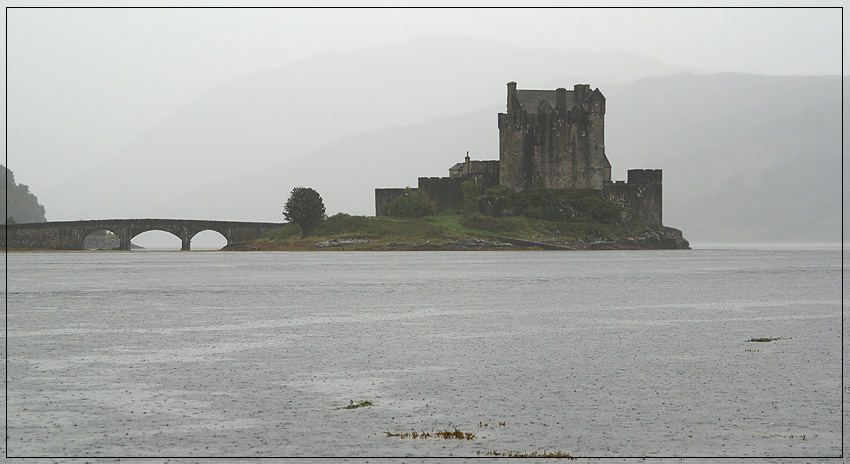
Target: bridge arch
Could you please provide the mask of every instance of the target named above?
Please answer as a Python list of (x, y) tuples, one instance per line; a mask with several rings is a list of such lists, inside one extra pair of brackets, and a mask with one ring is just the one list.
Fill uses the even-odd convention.
[(183, 241), (181, 237), (173, 232), (162, 228), (149, 228), (146, 230), (132, 231), (131, 238), (131, 245), (135, 245), (145, 249), (170, 250), (179, 250), (183, 249)]
[(101, 228), (94, 230), (85, 230), (81, 231), (82, 242), (82, 249), (91, 250), (111, 250), (120, 249), (121, 244), (120, 235), (114, 231), (106, 228)]
[(222, 249), (228, 245), (230, 241), (226, 235), (220, 231), (213, 228), (207, 228), (207, 229), (196, 231), (190, 238), (190, 247), (194, 250), (218, 250)]
[(93, 221), (86, 221), (79, 231), (75, 235), (78, 241), (77, 246), (73, 249), (83, 250), (87, 248), (86, 244), (86, 240), (92, 235), (99, 232), (104, 231), (110, 232), (116, 235), (118, 239), (118, 246), (113, 249), (130, 250), (130, 241), (127, 228), (118, 223), (109, 223)]

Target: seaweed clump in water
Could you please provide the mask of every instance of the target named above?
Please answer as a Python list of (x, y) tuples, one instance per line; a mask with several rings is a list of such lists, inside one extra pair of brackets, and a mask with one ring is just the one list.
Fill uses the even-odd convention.
[(478, 451), (478, 455), (520, 458), (566, 458), (570, 460), (576, 460), (577, 458), (573, 457), (568, 453), (559, 450), (557, 451), (544, 451), (540, 452), (535, 451), (530, 453), (515, 451), (500, 452), (498, 451), (490, 451), (484, 452)]
[(475, 435), (473, 433), (463, 432), (456, 428), (452, 431), (446, 430), (435, 432), (425, 432), (423, 431), (419, 432), (393, 433), (389, 431), (385, 432), (387, 437), (411, 438), (416, 439), (420, 438), (422, 439), (431, 438), (454, 439), (460, 439), (471, 440), (475, 439)]
[(350, 404), (349, 405), (344, 407), (338, 408), (336, 409), (357, 409), (357, 408), (373, 406), (375, 404), (370, 400), (363, 400), (356, 402), (352, 400), (350, 400)]

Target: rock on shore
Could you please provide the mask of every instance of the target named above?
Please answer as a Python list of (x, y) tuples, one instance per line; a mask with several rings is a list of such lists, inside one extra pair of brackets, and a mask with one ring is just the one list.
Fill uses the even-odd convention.
[[(118, 237), (114, 235), (99, 235), (95, 236), (93, 235), (88, 237), (84, 241), (84, 249), (91, 250), (116, 250), (120, 249), (120, 241)], [(134, 249), (145, 249), (144, 248), (131, 243), (131, 248)]]
[(683, 237), (681, 230), (669, 227), (661, 227), (663, 228), (649, 230), (645, 231), (639, 235), (619, 238), (611, 240), (603, 240), (587, 242), (555, 242), (562, 245), (572, 247), (576, 249), (599, 250), (609, 249), (610, 250), (618, 249), (653, 250), (675, 250), (680, 249), (685, 250), (690, 248), (689, 242)]
[(345, 239), (337, 239), (336, 238), (321, 242), (315, 244), (315, 247), (320, 248), (333, 247), (349, 245), (362, 244), (371, 243), (376, 242), (376, 240), (364, 239), (351, 238)]

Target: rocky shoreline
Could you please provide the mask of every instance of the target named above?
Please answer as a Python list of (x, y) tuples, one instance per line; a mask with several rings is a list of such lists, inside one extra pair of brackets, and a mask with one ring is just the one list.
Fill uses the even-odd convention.
[(619, 238), (612, 240), (602, 240), (587, 242), (564, 242), (563, 245), (586, 250), (665, 250), (690, 249), (690, 244), (683, 236), (682, 232), (677, 229), (669, 227), (664, 227), (660, 229), (650, 230), (646, 231), (640, 235)]
[[(102, 235), (98, 236), (89, 236), (84, 241), (84, 249), (89, 250), (101, 251), (106, 250), (116, 250), (120, 249), (120, 241), (118, 237), (114, 235)], [(131, 243), (131, 248), (134, 249), (145, 249), (144, 248)]]
[(380, 248), (388, 250), (408, 249), (459, 250), (495, 250), (504, 249), (527, 250), (539, 249), (548, 250), (667, 250), (690, 249), (689, 243), (683, 236), (680, 230), (668, 227), (657, 230), (649, 230), (640, 235), (620, 238), (612, 240), (578, 241), (534, 241), (503, 237), (496, 237), (495, 241), (475, 239), (469, 239), (441, 244), (431, 244), (431, 242), (403, 244), (394, 243)]
[(534, 241), (505, 237), (495, 237), (489, 240), (471, 238), (442, 243), (422, 242), (377, 244), (378, 240), (358, 239), (333, 239), (315, 244), (315, 248), (323, 248), (340, 247), (348, 245), (361, 245), (376, 244), (373, 246), (361, 247), (357, 250), (368, 251), (452, 251), (475, 250), (485, 251), (500, 250), (626, 250), (667, 250), (690, 249), (689, 243), (683, 236), (680, 230), (668, 227), (646, 231), (640, 235), (619, 238), (611, 240), (577, 241)]
[(349, 251), (452, 251), (539, 250), (683, 250), (691, 249), (689, 243), (678, 229), (667, 227), (646, 231), (638, 235), (606, 240), (565, 241), (559, 240), (544, 240), (536, 241), (498, 236), (487, 239), (469, 238), (439, 243), (430, 241), (414, 242), (391, 242), (387, 243), (374, 239), (356, 238), (332, 239), (319, 242), (303, 242), (282, 247), (273, 245), (249, 244), (231, 244), (224, 248), (225, 251), (312, 251), (338, 250)]

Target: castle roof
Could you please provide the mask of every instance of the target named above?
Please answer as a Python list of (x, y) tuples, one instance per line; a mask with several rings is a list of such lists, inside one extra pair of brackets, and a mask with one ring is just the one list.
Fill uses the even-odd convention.
[[(555, 90), (523, 90), (517, 89), (517, 97), (523, 110), (530, 114), (536, 114), (540, 108), (542, 104), (548, 105), (549, 108), (553, 109), (557, 107)], [(574, 91), (566, 91), (567, 101), (567, 109), (570, 109), (576, 105)]]

